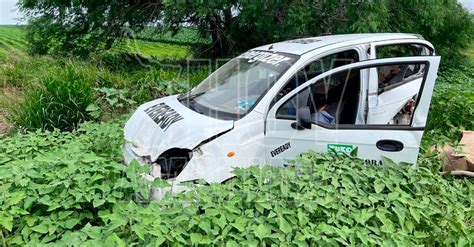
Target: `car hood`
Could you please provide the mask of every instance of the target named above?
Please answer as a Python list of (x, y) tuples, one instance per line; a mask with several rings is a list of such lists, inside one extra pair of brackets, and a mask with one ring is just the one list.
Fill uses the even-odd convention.
[(155, 100), (144, 104), (140, 106), (127, 122), (124, 129), (124, 134), (125, 140), (131, 143), (132, 150), (139, 156), (149, 156), (153, 162), (164, 152), (172, 148), (193, 149), (203, 141), (233, 128), (233, 121), (229, 120), (221, 120), (209, 117), (198, 113), (188, 108), (179, 102), (176, 95)]

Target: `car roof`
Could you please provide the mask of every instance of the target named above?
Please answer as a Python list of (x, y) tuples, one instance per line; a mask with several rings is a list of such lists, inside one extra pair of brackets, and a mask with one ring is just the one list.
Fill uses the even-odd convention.
[(308, 52), (325, 46), (336, 44), (340, 44), (342, 47), (346, 43), (352, 43), (356, 40), (361, 41), (357, 43), (363, 43), (399, 39), (419, 39), (424, 40), (421, 36), (416, 34), (394, 33), (365, 33), (361, 34), (353, 34), (331, 35), (306, 38), (290, 40), (269, 44), (252, 49), (253, 50), (269, 50), (277, 52), (282, 52), (294, 54), (301, 55)]

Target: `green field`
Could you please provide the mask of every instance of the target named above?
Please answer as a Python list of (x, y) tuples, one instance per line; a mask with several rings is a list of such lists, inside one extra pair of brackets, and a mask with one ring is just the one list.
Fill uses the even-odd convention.
[(182, 45), (176, 45), (165, 43), (159, 42), (155, 42), (140, 40), (125, 40), (119, 44), (114, 47), (113, 51), (120, 52), (127, 52), (132, 53), (139, 54), (146, 57), (161, 58), (188, 58), (191, 56), (190, 51), (190, 46)]
[(23, 27), (13, 26), (0, 26), (0, 55), (4, 56), (13, 55), (17, 55), (24, 54), (26, 47), (27, 43), (24, 37), (24, 32)]
[[(174, 39), (168, 34), (165, 34), (162, 39), (165, 42), (138, 40), (129, 39), (120, 42), (113, 47), (113, 51), (118, 52), (136, 53), (146, 57), (163, 58), (185, 58), (190, 56), (190, 43), (180, 44), (170, 44)], [(10, 26), (0, 25), (0, 55), (6, 56), (23, 54), (26, 52), (27, 42), (24, 36), (25, 32), (24, 27), (20, 26)], [(188, 31), (192, 34), (187, 34), (185, 33), (176, 35), (179, 37), (186, 37), (186, 40), (189, 40), (189, 36), (194, 37), (195, 33)], [(147, 33), (141, 36), (147, 37), (151, 34)], [(152, 38), (157, 39), (162, 36), (153, 36)]]

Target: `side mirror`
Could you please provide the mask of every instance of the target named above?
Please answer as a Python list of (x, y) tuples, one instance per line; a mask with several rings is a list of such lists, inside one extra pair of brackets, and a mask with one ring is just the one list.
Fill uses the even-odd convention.
[(292, 128), (299, 130), (307, 129), (311, 129), (312, 122), (310, 110), (308, 106), (304, 107), (302, 107), (297, 110), (296, 118), (296, 122), (293, 122), (291, 125)]

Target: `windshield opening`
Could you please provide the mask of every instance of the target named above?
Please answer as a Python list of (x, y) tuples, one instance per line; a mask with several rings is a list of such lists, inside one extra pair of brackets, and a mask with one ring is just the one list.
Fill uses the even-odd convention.
[(183, 97), (180, 100), (191, 109), (205, 115), (219, 118), (238, 119), (251, 111), (258, 102), (280, 77), (284, 73), (294, 64), (298, 57), (290, 54), (265, 51), (249, 51), (233, 59), (221, 67)]

